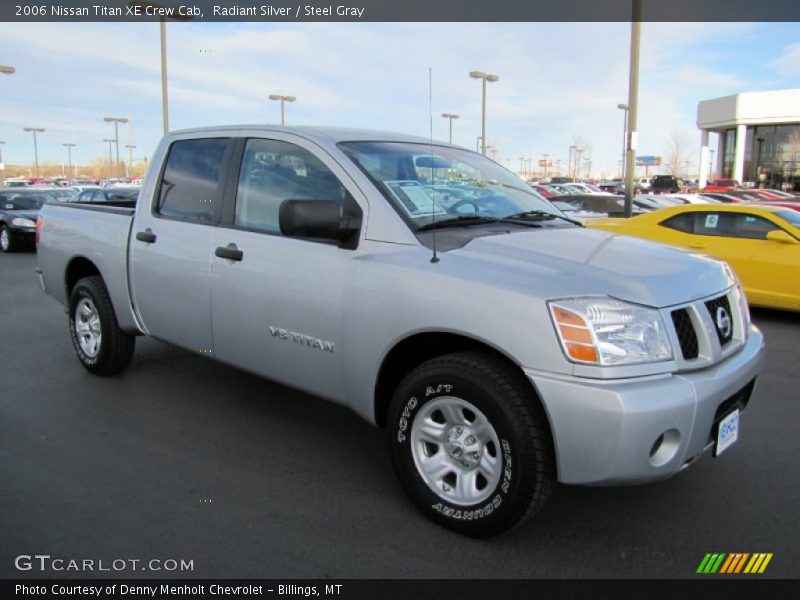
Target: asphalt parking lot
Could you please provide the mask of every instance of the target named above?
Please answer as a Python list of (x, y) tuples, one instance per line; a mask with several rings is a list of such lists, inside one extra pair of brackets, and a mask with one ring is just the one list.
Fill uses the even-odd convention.
[[(692, 577), (705, 552), (774, 552), (774, 557), (763, 577), (797, 577), (800, 573), (797, 508), (800, 497), (800, 456), (797, 431), (800, 415), (797, 369), (800, 365), (800, 315), (757, 310), (753, 320), (767, 335), (767, 365), (740, 425), (740, 441), (718, 459), (706, 458), (668, 482), (627, 488), (560, 487), (544, 510), (533, 520), (501, 537), (477, 542), (432, 525), (414, 509), (394, 477), (383, 434), (349, 411), (150, 339), (139, 339), (133, 365), (120, 376), (102, 379), (88, 374), (74, 357), (62, 307), (41, 292), (33, 276), (37, 256), (30, 252), (0, 256), (0, 577), (43, 576), (42, 572), (17, 572), (13, 558), (21, 554), (46, 554), (67, 559), (193, 559), (194, 571), (169, 576), (296, 578), (393, 578)], [(161, 575), (126, 571), (119, 575)]]

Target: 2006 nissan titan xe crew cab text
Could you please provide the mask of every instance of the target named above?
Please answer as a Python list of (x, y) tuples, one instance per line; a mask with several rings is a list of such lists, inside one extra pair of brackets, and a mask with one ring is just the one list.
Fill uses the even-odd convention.
[(732, 270), (723, 262), (675, 248), (581, 227), (535, 193), (524, 181), (485, 157), (459, 147), (410, 136), (368, 131), (304, 127), (234, 126), (170, 132), (159, 144), (135, 206), (45, 204), (37, 225), (40, 281), (44, 290), (66, 307), (74, 350), (85, 369), (102, 376), (122, 372), (133, 357), (136, 336), (145, 334), (346, 406), (386, 430), (398, 477), (418, 508), (437, 523), (472, 536), (496, 535), (538, 512), (557, 483), (595, 485), (643, 483), (673, 476), (706, 452), (719, 454), (738, 439), (740, 415), (748, 403), (763, 362), (763, 336), (750, 322), (747, 302)]

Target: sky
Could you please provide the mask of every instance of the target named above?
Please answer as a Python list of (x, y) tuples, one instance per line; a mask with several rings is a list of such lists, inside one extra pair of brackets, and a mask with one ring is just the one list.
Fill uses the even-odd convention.
[[(446, 141), (449, 127), (441, 112), (454, 112), (462, 117), (454, 122), (454, 143), (475, 149), (481, 126), (481, 82), (467, 76), (473, 69), (499, 75), (500, 81), (488, 85), (487, 138), (499, 162), (519, 171), (521, 155), (537, 161), (545, 153), (565, 169), (571, 144), (586, 146), (593, 176), (616, 175), (622, 150), (623, 114), (616, 105), (628, 101), (630, 23), (190, 23), (168, 23), (170, 129), (241, 123), (279, 123), (280, 103), (267, 100), (270, 93), (295, 95), (298, 101), (286, 105), (287, 125), (343, 126), (394, 131), (429, 137), (433, 115), (433, 138)], [(103, 138), (114, 138), (113, 124), (103, 122), (105, 116), (129, 116), (135, 161), (151, 156), (162, 133), (159, 28), (154, 23), (0, 23), (0, 64), (15, 66), (16, 74), (0, 77), (0, 141), (5, 163), (33, 163), (33, 139), (22, 127), (46, 128), (38, 137), (40, 163), (65, 163), (68, 157), (64, 142), (77, 142), (75, 157), (80, 165), (109, 155)], [(690, 173), (697, 170), (700, 134), (695, 125), (698, 101), (736, 93), (800, 87), (800, 23), (643, 23), (639, 99), (639, 154), (667, 156), (670, 135), (683, 135), (689, 140)], [(120, 145), (129, 143), (128, 126), (121, 126)], [(432, 74), (432, 107), (429, 111), (429, 67)]]

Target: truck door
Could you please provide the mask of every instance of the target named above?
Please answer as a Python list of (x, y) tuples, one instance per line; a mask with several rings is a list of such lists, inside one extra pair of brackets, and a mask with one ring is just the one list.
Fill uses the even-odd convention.
[(224, 179), (233, 145), (231, 138), (178, 138), (167, 150), (166, 161), (152, 192), (150, 205), (139, 207), (134, 220), (130, 243), (130, 287), (135, 310), (150, 335), (193, 351), (208, 354), (214, 353), (211, 331), (210, 288), (211, 260), (213, 252), (213, 234), (219, 220)]
[(273, 139), (253, 138), (240, 141), (241, 163), (236, 171), (239, 179), (227, 187), (223, 220), (214, 233), (214, 255), (212, 259), (212, 308), (215, 351), (218, 358), (256, 373), (331, 399), (341, 399), (344, 393), (343, 364), (346, 349), (345, 315), (355, 288), (356, 263), (360, 253), (357, 247), (343, 248), (334, 243), (286, 237), (281, 234), (278, 217), (280, 204), (287, 199), (320, 199), (337, 201), (346, 216), (360, 216), (365, 201), (339, 165), (324, 152), (299, 137), (275, 133)]

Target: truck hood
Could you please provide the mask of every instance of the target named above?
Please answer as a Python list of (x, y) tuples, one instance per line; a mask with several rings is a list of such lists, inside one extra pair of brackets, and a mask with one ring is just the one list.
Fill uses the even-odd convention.
[(512, 233), (474, 239), (465, 246), (447, 253), (469, 260), (476, 271), (483, 271), (476, 262), (490, 270), (495, 280), (506, 277), (516, 285), (523, 278), (534, 287), (537, 295), (548, 298), (584, 295), (609, 295), (624, 300), (654, 307), (664, 307), (687, 302), (723, 291), (735, 283), (735, 278), (726, 264), (713, 258), (670, 246), (597, 230), (553, 228)]

